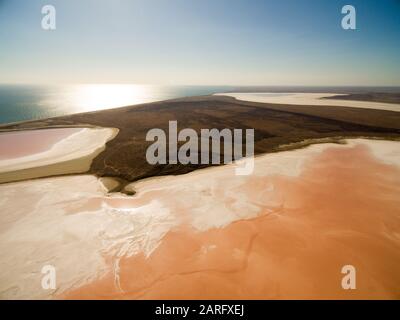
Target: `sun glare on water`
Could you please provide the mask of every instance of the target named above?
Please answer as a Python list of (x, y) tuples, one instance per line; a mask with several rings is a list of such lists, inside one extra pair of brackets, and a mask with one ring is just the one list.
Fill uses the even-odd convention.
[(141, 85), (121, 84), (86, 84), (74, 87), (70, 93), (71, 95), (72, 104), (81, 112), (119, 107), (148, 102), (150, 89), (148, 86)]

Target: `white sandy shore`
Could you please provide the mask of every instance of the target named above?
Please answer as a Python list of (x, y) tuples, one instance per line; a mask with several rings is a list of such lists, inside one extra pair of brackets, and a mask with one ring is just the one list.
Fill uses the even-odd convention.
[(214, 95), (220, 95), (233, 97), (238, 100), (245, 101), (267, 103), (278, 104), (301, 105), (335, 106), (358, 108), (373, 109), (400, 112), (400, 105), (387, 103), (363, 101), (332, 99), (323, 99), (323, 98), (341, 95), (334, 93), (218, 93)]
[[(167, 232), (182, 224), (189, 224), (198, 232), (224, 227), (237, 220), (255, 218), (265, 209), (272, 214), (281, 209), (285, 198), (284, 190), (275, 190), (273, 183), (264, 185), (258, 192), (246, 192), (254, 182), (254, 178), (266, 179), (275, 175), (298, 176), (309, 159), (329, 148), (351, 148), (357, 145), (365, 145), (375, 154), (391, 164), (400, 165), (400, 142), (356, 139), (349, 140), (347, 145), (327, 144), (313, 145), (303, 149), (264, 155), (255, 159), (255, 173), (250, 176), (235, 176), (235, 164), (201, 170), (184, 175), (150, 179), (131, 184), (130, 188), (138, 192), (133, 198), (118, 193), (107, 197), (101, 180), (89, 175), (50, 178), (0, 185), (0, 255), (0, 298), (45, 298), (83, 284), (107, 273), (112, 264), (116, 285), (119, 278), (119, 259), (124, 256), (130, 256), (141, 252), (149, 256), (158, 246)], [(40, 286), (42, 275), (40, 271), (45, 264), (55, 265), (57, 272), (57, 291), (42, 290)]]
[[(82, 129), (59, 141), (47, 150), (29, 155), (0, 160), (0, 182), (16, 181), (20, 180), (60, 174), (86, 172), (90, 167), (91, 162), (100, 152), (104, 150), (105, 144), (116, 136), (119, 130), (112, 128), (82, 128)], [(30, 135), (30, 131), (22, 131), (18, 134), (26, 135), (26, 143), (29, 144)], [(41, 130), (45, 135), (47, 130)], [(3, 137), (8, 133), (2, 133)]]

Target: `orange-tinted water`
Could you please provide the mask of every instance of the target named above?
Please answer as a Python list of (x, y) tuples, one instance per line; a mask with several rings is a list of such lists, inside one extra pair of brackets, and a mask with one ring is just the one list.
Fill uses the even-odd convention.
[[(350, 148), (331, 147), (308, 161), (301, 175), (297, 177), (276, 176), (264, 177), (253, 177), (240, 192), (247, 193), (252, 201), (260, 203), (265, 189), (274, 186), (273, 196), (264, 204), (265, 209), (261, 215), (253, 219), (236, 221), (223, 228), (216, 228), (201, 232), (194, 229), (189, 225), (182, 225), (169, 232), (155, 251), (148, 258), (141, 254), (119, 260), (119, 277), (111, 271), (104, 277), (65, 294), (60, 298), (135, 299), (270, 299), (314, 298), (321, 299), (344, 298), (400, 298), (400, 168), (382, 163), (373, 157), (365, 145), (357, 145)], [(356, 290), (344, 290), (341, 286), (342, 277), (341, 270), (344, 265), (353, 265), (356, 269)], [(269, 201), (273, 202), (275, 210), (271, 213)], [(116, 263), (115, 258), (109, 257), (110, 264)]]

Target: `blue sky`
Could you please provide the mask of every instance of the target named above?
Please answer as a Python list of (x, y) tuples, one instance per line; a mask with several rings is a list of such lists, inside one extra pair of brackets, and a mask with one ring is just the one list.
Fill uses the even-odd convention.
[[(278, 1), (234, 0), (78, 0), (0, 0), (0, 83), (115, 83), (234, 85), (400, 85), (400, 0), (351, 0), (345, 1), (323, 0), (282, 0)], [(41, 7), (47, 4), (55, 5), (57, 15), (57, 30), (44, 32), (41, 27)], [(341, 25), (341, 7), (346, 4), (352, 4), (357, 10), (357, 30), (342, 30)]]

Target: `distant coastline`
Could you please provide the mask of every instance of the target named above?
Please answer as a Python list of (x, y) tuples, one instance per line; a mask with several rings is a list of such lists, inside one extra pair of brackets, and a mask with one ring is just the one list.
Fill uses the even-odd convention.
[[(131, 106), (18, 123), (0, 126), (0, 132), (19, 130), (70, 127), (93, 127), (116, 128), (120, 131), (116, 137), (107, 143), (104, 151), (97, 155), (87, 172), (100, 177), (110, 177), (118, 179), (122, 190), (124, 186), (131, 182), (154, 176), (174, 175), (186, 173), (209, 166), (205, 164), (150, 165), (145, 158), (146, 149), (152, 143), (145, 140), (146, 132), (151, 128), (160, 128), (167, 131), (168, 121), (177, 120), (181, 128), (192, 128), (197, 131), (203, 128), (213, 128), (230, 127), (244, 129), (250, 127), (255, 128), (255, 156), (273, 152), (302, 147), (311, 144), (323, 142), (338, 142), (347, 138), (374, 138), (394, 140), (400, 139), (400, 112), (333, 106), (328, 107), (275, 104), (241, 101), (230, 97), (213, 95), (183, 98)], [(222, 149), (219, 157), (223, 157)]]
[[(10, 85), (2, 84), (0, 88), (0, 125), (23, 121), (37, 120), (91, 111), (95, 111), (138, 104), (195, 96), (210, 95), (223, 92), (269, 92), (273, 93), (292, 92), (304, 92), (315, 93), (326, 92), (346, 94), (351, 94), (351, 100), (391, 102), (400, 100), (400, 87), (334, 86), (329, 87), (325, 86), (318, 87), (314, 86), (205, 86), (198, 85), (176, 86), (122, 85), (126, 88), (121, 91), (112, 92), (114, 85)], [(104, 94), (111, 88), (110, 96), (102, 97), (96, 97), (99, 93)], [(90, 86), (99, 86), (99, 92), (93, 92)], [(130, 95), (131, 90), (134, 94)]]

